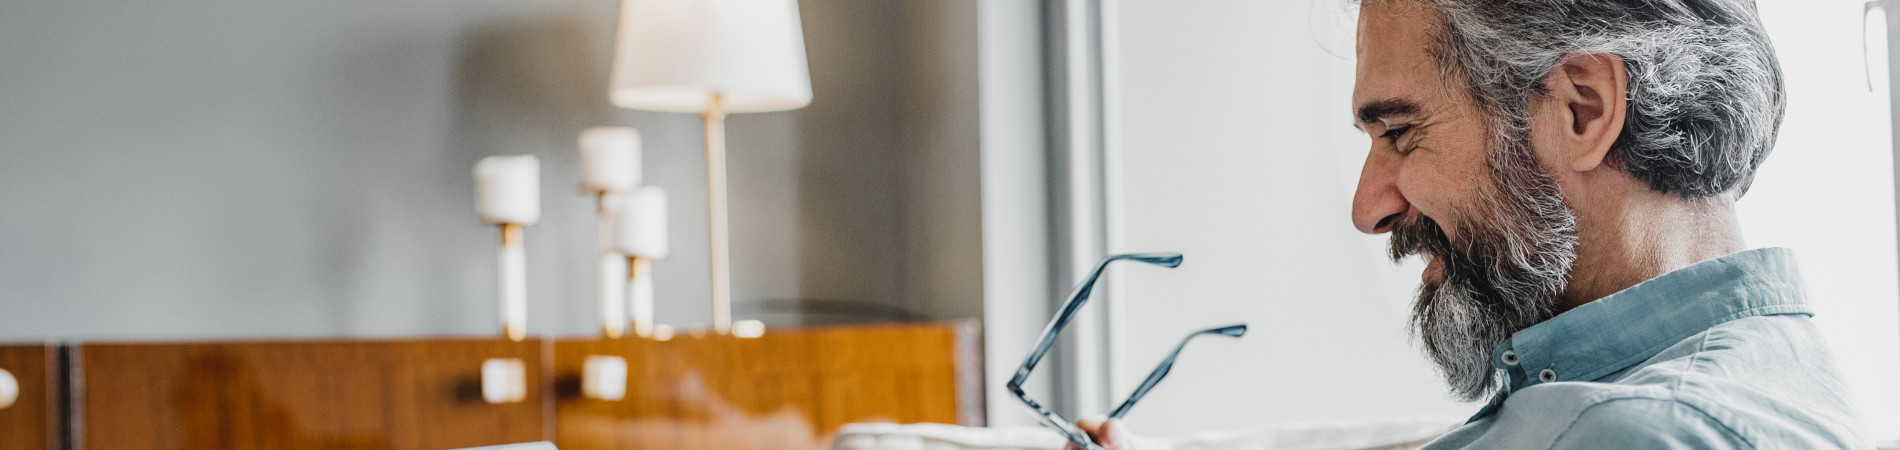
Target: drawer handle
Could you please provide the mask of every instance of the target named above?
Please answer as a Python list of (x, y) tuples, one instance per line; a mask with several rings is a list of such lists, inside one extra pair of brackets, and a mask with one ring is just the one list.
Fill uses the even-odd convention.
[(585, 359), (582, 387), (584, 396), (593, 399), (611, 401), (620, 401), (626, 396), (627, 388), (628, 362), (620, 356), (590, 355)]
[(523, 401), (526, 395), (525, 364), (519, 358), (492, 358), (484, 361), (482, 368), (482, 392), (484, 400), (491, 404), (517, 403)]
[(19, 387), (18, 382), (12, 373), (4, 369), (0, 369), (0, 411), (9, 408), (17, 401), (19, 393)]

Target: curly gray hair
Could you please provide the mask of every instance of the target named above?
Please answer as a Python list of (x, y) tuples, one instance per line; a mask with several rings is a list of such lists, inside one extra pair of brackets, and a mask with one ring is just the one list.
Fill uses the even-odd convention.
[(1527, 135), (1531, 120), (1526, 106), (1530, 96), (1545, 93), (1544, 78), (1569, 54), (1614, 54), (1623, 58), (1628, 74), (1628, 110), (1623, 131), (1612, 147), (1608, 160), (1656, 190), (1692, 199), (1734, 192), (1737, 198), (1748, 190), (1756, 170), (1773, 148), (1786, 105), (1780, 65), (1752, 0), (1421, 0), (1442, 14), (1441, 42), (1433, 47), (1448, 80), (1461, 75), (1479, 106), (1490, 117), (1494, 140)]

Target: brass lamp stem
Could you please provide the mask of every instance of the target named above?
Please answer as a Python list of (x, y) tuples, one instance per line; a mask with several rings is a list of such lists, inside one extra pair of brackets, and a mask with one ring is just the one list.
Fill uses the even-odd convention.
[(626, 302), (626, 280), (620, 278), (620, 274), (616, 265), (625, 263), (624, 259), (613, 250), (614, 231), (609, 220), (608, 191), (596, 192), (598, 237), (601, 248), (599, 297), (602, 335), (609, 339), (617, 339), (623, 336), (627, 325)]
[(501, 227), (501, 247), (500, 254), (501, 320), (503, 324), (504, 334), (509, 340), (519, 342), (525, 338), (526, 309), (525, 304), (525, 256), (522, 249), (522, 225), (513, 223), (503, 223)]
[(626, 284), (629, 318), (632, 325), (633, 335), (644, 338), (654, 337), (655, 326), (654, 321), (651, 260), (643, 257), (627, 257), (625, 261), (627, 265)]
[(708, 189), (710, 241), (710, 259), (713, 329), (719, 335), (729, 334), (731, 327), (729, 236), (727, 208), (728, 204), (724, 131), (724, 120), (727, 114), (722, 93), (715, 92), (702, 116), (705, 122), (705, 139), (708, 169)]

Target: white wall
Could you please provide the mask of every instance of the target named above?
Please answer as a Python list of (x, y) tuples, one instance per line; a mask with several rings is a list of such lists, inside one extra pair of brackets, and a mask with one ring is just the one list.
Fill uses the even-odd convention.
[(976, 1), (921, 1), (905, 2), (903, 84), (908, 87), (901, 96), (901, 113), (902, 203), (906, 216), (903, 243), (907, 259), (905, 297), (912, 300), (927, 316), (942, 318), (977, 318), (982, 316), (983, 280), (980, 159), (979, 93), (979, 5)]
[[(1243, 320), (1254, 327), (1241, 342), (1208, 339), (1189, 348), (1170, 378), (1128, 417), (1135, 431), (1157, 434), (1236, 429), (1277, 421), (1422, 414), (1464, 416), (1477, 408), (1448, 401), (1440, 382), (1407, 339), (1405, 320), (1420, 269), (1414, 261), (1397, 267), (1383, 257), (1384, 236), (1362, 236), (1349, 226), (1349, 205), (1367, 140), (1349, 127), (1348, 102), (1352, 80), (1351, 13), (1326, 0), (1307, 2), (1121, 0), (1119, 13), (1120, 85), (1123, 145), (1120, 177), (1117, 251), (1176, 250), (1186, 253), (1186, 264), (1173, 271), (1134, 266), (1117, 272), (1125, 357), (1115, 361), (1115, 396), (1124, 395), (1183, 332)], [(1760, 5), (1786, 71), (1791, 101), (1779, 145), (1740, 209), (1751, 246), (1789, 246), (1800, 253), (1817, 316), (1877, 438), (1900, 437), (1900, 389), (1891, 380), (1900, 368), (1900, 269), (1896, 267), (1892, 162), (1885, 85), (1867, 93), (1859, 47), (1861, 1), (1832, 0), (1824, 2), (1770, 1)]]
[[(1856, 395), (1862, 415), (1874, 437), (1883, 441), (1900, 439), (1900, 385), (1893, 382), (1900, 369), (1900, 255), (1896, 255), (1894, 169), (1889, 116), (1889, 88), (1881, 22), (1873, 22), (1869, 34), (1871, 61), (1863, 61), (1861, 20), (1864, 2), (1853, 0), (1764, 1), (1760, 10), (1780, 56), (1791, 100), (1776, 149), (1762, 167), (1752, 190), (1738, 203), (1746, 236), (1751, 247), (1787, 247), (1796, 250), (1815, 313), (1814, 319), (1834, 349), (1837, 364)], [(1871, 91), (1866, 69), (1874, 69)]]
[[(985, 411), (989, 426), (1034, 426), (1038, 421), (1003, 387), (1028, 352), (1051, 313), (1049, 294), (1050, 250), (1047, 155), (1044, 116), (1042, 11), (1039, 4), (1017, 0), (982, 0), (977, 2), (980, 135), (981, 235)], [(1041, 395), (1051, 392), (1051, 376), (1031, 377), (1024, 390)]]
[[(703, 151), (696, 115), (623, 111), (608, 104), (605, 89), (620, 0), (551, 0), (239, 2), (196, 0), (160, 3), (0, 1), (0, 340), (495, 334), (494, 231), (475, 220), (471, 170), (478, 158), (495, 154), (536, 154), (542, 159), (544, 221), (527, 231), (532, 334), (589, 334), (596, 325), (593, 202), (580, 192), (576, 134), (592, 125), (639, 127), (646, 139), (646, 179), (670, 192), (673, 257), (655, 264), (659, 321), (683, 325), (708, 321)], [(932, 246), (975, 248), (975, 145), (949, 146), (956, 137), (973, 136), (972, 79), (967, 53), (975, 44), (967, 19), (921, 34), (904, 20), (934, 25), (937, 13), (886, 0), (830, 0), (800, 2), (815, 101), (797, 112), (733, 115), (728, 122), (736, 311), (794, 324), (815, 316), (807, 311), (762, 308), (760, 300), (840, 300), (924, 312), (924, 318), (970, 318), (981, 313), (977, 288), (946, 289), (922, 299), (911, 292), (977, 278), (973, 254), (935, 267), (907, 233), (959, 226), (956, 233), (933, 234)], [(923, 193), (935, 185), (962, 183), (960, 197), (926, 200), (905, 196), (908, 179)], [(936, 164), (924, 157), (961, 158), (958, 165)], [(913, 98), (935, 102), (906, 110)], [(910, 143), (936, 150), (908, 153)], [(906, 120), (928, 121), (909, 132)]]
[[(1366, 140), (1349, 127), (1348, 101), (1354, 69), (1351, 61), (1328, 53), (1316, 39), (1330, 39), (1332, 32), (1307, 25), (1331, 26), (1327, 15), (1309, 15), (1309, 2), (1230, 0), (1184, 3), (1149, 0), (1119, 1), (1119, 69), (1121, 106), (1121, 181), (1115, 251), (1182, 251), (1186, 262), (1174, 271), (1131, 265), (1115, 272), (1124, 343), (1112, 392), (1118, 402), (1185, 333), (1211, 326), (1247, 321), (1251, 332), (1239, 342), (1207, 337), (1188, 348), (1169, 378), (1127, 417), (1134, 431), (1157, 434), (1239, 429), (1271, 422), (1404, 415), (1468, 415), (1475, 407), (1450, 402), (1425, 360), (1407, 343), (1406, 318), (1420, 266), (1397, 267), (1383, 256), (1384, 237), (1361, 235), (1349, 225), (1349, 207)], [(1350, 56), (1350, 41), (1326, 42)]]

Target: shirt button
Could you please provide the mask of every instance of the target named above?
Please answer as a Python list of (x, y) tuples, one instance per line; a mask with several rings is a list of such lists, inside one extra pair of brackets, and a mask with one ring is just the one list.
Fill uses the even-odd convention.
[(1552, 369), (1547, 368), (1539, 372), (1539, 379), (1543, 382), (1552, 382), (1556, 380), (1557, 376), (1556, 372)]
[(1506, 365), (1515, 366), (1519, 363), (1518, 357), (1514, 350), (1505, 350), (1501, 356), (1502, 362), (1506, 364)]

